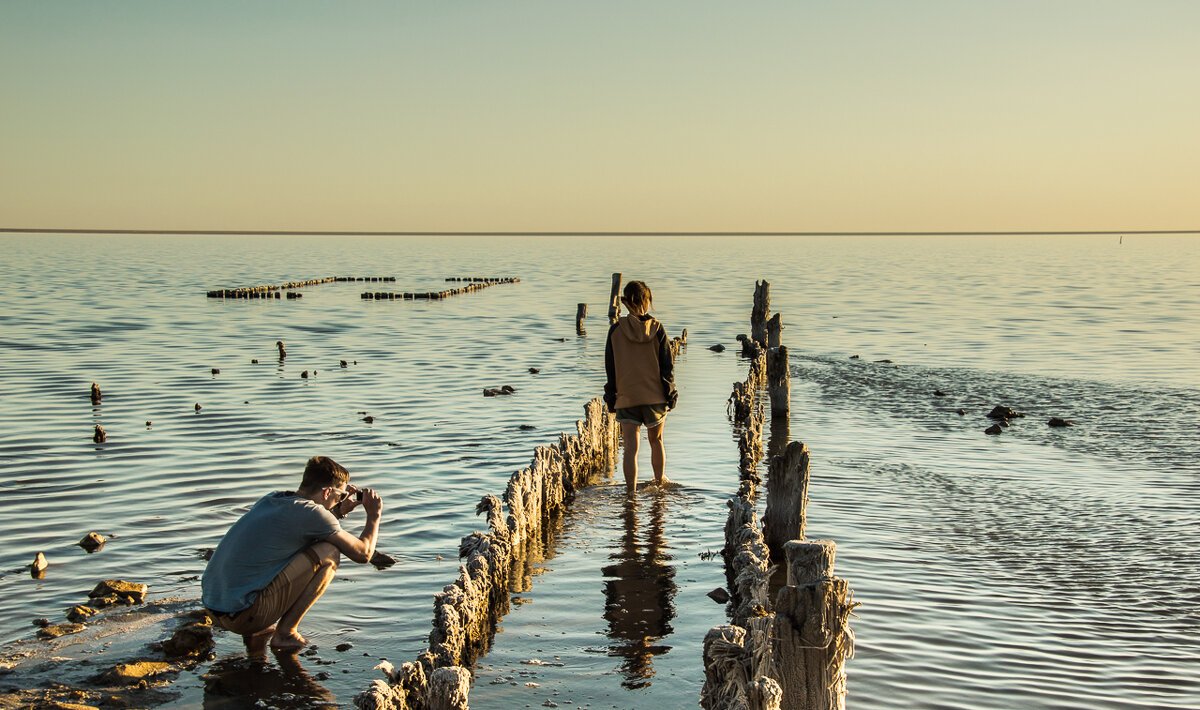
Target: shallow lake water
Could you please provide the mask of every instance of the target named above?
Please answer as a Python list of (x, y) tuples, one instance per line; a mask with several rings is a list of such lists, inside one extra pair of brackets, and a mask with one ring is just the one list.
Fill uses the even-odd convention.
[[(850, 707), (1197, 707), (1200, 692), (1200, 325), (1200, 241), (1190, 237), (632, 238), (335, 238), (4, 235), (0, 241), (0, 455), (7, 464), (0, 491), (0, 643), (30, 636), (33, 617), (58, 618), (101, 578), (147, 582), (153, 599), (197, 599), (203, 554), (261, 494), (294, 486), (309, 455), (330, 455), (385, 498), (380, 548), (400, 561), (386, 571), (347, 564), (302, 627), (321, 654), (300, 659), (311, 702), (346, 704), (375, 677), (378, 660), (409, 661), (426, 646), (434, 593), (456, 578), (459, 539), (484, 525), (473, 507), (573, 423), (602, 386), (605, 315), (611, 272), (651, 284), (657, 314), (672, 335), (687, 327), (690, 343), (676, 366), (681, 401), (666, 425), (669, 475), (679, 487), (626, 497), (620, 484), (586, 489), (564, 517), (477, 669), (472, 707), (694, 707), (702, 680), (700, 641), (725, 613), (704, 594), (725, 582), (719, 555), (727, 500), (737, 488), (737, 448), (724, 406), (732, 382), (746, 376), (734, 336), (747, 331), (755, 279), (771, 281), (772, 310), (782, 313), (794, 382), (789, 434), (813, 453), (809, 536), (838, 542), (837, 573), (854, 588), (856, 655), (848, 664)], [(178, 705), (238, 706), (225, 693), (255, 694), (233, 682), (241, 644), (222, 633), (211, 671), (227, 685), (180, 680)], [(396, 283), (339, 283), (303, 288), (301, 300), (221, 301), (206, 290), (334, 276), (396, 276)], [(451, 276), (514, 276), (522, 280), (439, 301), (363, 301), (361, 291), (440, 291)], [(1029, 414), (1000, 436), (985, 436), (986, 412), (999, 403)], [(90, 556), (74, 544), (93, 529), (111, 540)], [(41, 581), (22, 569), (40, 550), (52, 565)], [(577, 302), (591, 306), (585, 337), (573, 328)], [(508, 384), (513, 396), (484, 398), (481, 390)], [(1074, 420), (1076, 427), (1050, 429), (1051, 415)], [(87, 399), (92, 381), (105, 393), (99, 407)], [(91, 441), (97, 423), (108, 433), (104, 444)]]

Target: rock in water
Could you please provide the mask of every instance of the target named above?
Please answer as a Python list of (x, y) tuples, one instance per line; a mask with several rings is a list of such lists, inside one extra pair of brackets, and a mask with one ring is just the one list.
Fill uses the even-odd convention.
[(88, 606), (78, 605), (68, 609), (66, 613), (66, 618), (70, 621), (76, 623), (82, 623), (92, 616), (99, 612), (98, 610)]
[(95, 532), (91, 532), (79, 541), (77, 544), (88, 552), (94, 552), (102, 548), (106, 541), (103, 536)]
[(112, 594), (129, 600), (133, 603), (142, 603), (148, 590), (148, 586), (144, 584), (132, 583), (122, 580), (106, 580), (99, 583), (89, 594), (90, 598), (106, 597)]
[(93, 440), (96, 443), (104, 443), (106, 440), (106, 433), (103, 428), (99, 425), (95, 425)]
[(987, 416), (988, 418), (1000, 420), (1001, 419), (1012, 419), (1026, 416), (1008, 407), (996, 405)]
[(51, 639), (60, 637), (65, 635), (77, 633), (84, 630), (87, 626), (77, 623), (69, 623), (67, 624), (51, 624), (40, 629), (37, 633), (38, 637), (44, 639)]
[(1003, 433), (1003, 428), (998, 424), (994, 424), (986, 429), (984, 433), (990, 435), (997, 435)]
[(1057, 428), (1060, 427), (1064, 427), (1075, 426), (1074, 422), (1060, 418), (1055, 417), (1048, 420), (1048, 426)]
[(30, 566), (31, 575), (35, 578), (40, 578), (44, 575), (45, 571), (48, 567), (48, 561), (42, 552), (38, 552)]
[(102, 395), (101, 391), (97, 384), (98, 383), (93, 382), (91, 386), (91, 390), (90, 394), (92, 405), (98, 405), (101, 403)]
[(718, 353), (722, 352), (727, 348), (722, 344), (716, 344), (709, 347), (708, 349), (714, 352)]
[(718, 587), (707, 593), (707, 596), (719, 604), (724, 604), (729, 601), (730, 597), (727, 591), (723, 588)]
[(378, 569), (384, 569), (395, 564), (397, 560), (389, 555), (386, 554), (376, 550), (368, 562)]

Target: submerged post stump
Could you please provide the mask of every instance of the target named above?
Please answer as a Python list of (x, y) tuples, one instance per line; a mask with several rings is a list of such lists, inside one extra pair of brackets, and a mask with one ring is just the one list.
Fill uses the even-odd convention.
[(467, 669), (458, 666), (437, 668), (430, 677), (428, 704), (428, 710), (469, 710), (468, 702), (471, 674)]
[(705, 671), (705, 679), (701, 692), (700, 706), (706, 710), (725, 710), (729, 708), (746, 707), (745, 687), (748, 681), (744, 659), (745, 629), (731, 625), (722, 625), (710, 629), (706, 634), (703, 644), (703, 663)]
[(845, 662), (853, 653), (853, 634), (849, 626), (849, 618), (855, 605), (847, 581), (834, 577), (828, 577), (813, 584), (802, 586), (788, 586), (781, 589), (776, 600), (776, 612), (772, 630), (775, 675), (783, 692), (781, 706), (783, 710), (842, 710), (845, 706), (846, 684)]
[(767, 387), (771, 403), (772, 418), (785, 418), (789, 416), (790, 410), (790, 394), (791, 386), (787, 347), (781, 345), (767, 350), (767, 363), (766, 367)]
[(583, 327), (583, 320), (587, 317), (588, 311), (587, 303), (577, 303), (576, 324), (577, 333), (584, 334), (586, 332)]
[(620, 294), (622, 275), (621, 273), (612, 273), (612, 283), (610, 293), (610, 302), (608, 315), (610, 324), (614, 323), (618, 320), (620, 307)]
[(763, 519), (764, 537), (774, 558), (779, 559), (783, 557), (785, 543), (791, 540), (803, 539), (805, 534), (810, 472), (810, 458), (808, 448), (801, 442), (791, 442), (783, 454), (770, 459), (768, 473), (766, 507)]
[(769, 349), (781, 346), (781, 331), (782, 329), (781, 314), (777, 313), (768, 320), (766, 328), (767, 336), (766, 347)]

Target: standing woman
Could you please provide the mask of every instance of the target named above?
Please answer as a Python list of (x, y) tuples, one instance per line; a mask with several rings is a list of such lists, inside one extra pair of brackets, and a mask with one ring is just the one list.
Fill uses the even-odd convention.
[(620, 425), (624, 450), (623, 467), (627, 488), (631, 492), (636, 489), (638, 452), (641, 426), (646, 425), (655, 484), (660, 486), (666, 482), (663, 431), (667, 411), (675, 407), (678, 395), (673, 378), (673, 363), (665, 330), (660, 322), (648, 314), (652, 304), (651, 290), (642, 281), (630, 281), (624, 289), (622, 301), (629, 312), (610, 328), (605, 349), (606, 381), (604, 398), (609, 410), (614, 412)]

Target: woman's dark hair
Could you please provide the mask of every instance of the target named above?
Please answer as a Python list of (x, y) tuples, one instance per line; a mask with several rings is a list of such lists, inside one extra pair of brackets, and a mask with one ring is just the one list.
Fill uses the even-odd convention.
[(346, 468), (329, 458), (322, 456), (314, 456), (307, 461), (300, 488), (307, 491), (313, 491), (328, 487), (337, 487), (345, 485), (349, 480), (349, 474)]
[(648, 311), (652, 305), (652, 295), (648, 286), (642, 281), (635, 280), (628, 282), (624, 288), (622, 300), (630, 307), (639, 306), (643, 307)]

